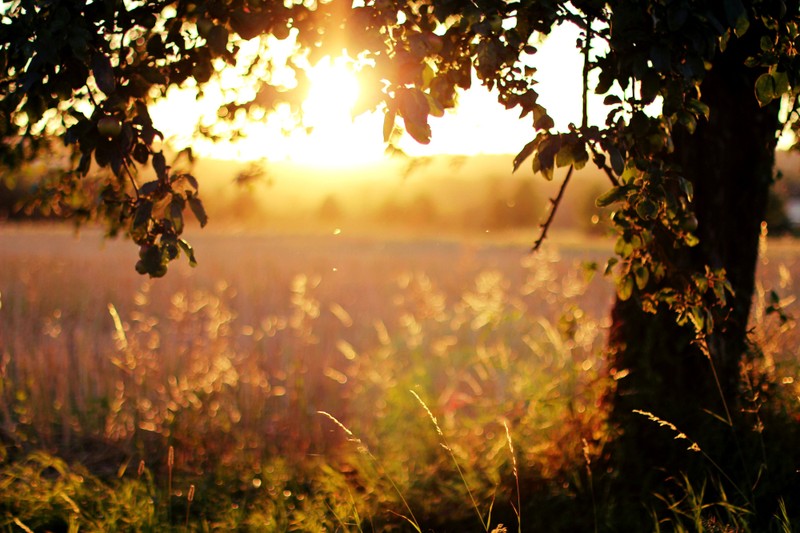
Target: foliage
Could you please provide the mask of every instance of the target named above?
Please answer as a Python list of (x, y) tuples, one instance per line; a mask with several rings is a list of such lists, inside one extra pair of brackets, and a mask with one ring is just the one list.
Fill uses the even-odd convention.
[[(533, 168), (552, 180), (555, 167), (583, 167), (591, 160), (606, 172), (614, 188), (598, 200), (604, 205), (619, 203), (615, 221), (620, 231), (620, 261), (615, 268), (622, 299), (659, 281), (670, 262), (649, 244), (660, 232), (676, 243), (694, 245), (691, 185), (665, 157), (672, 149), (671, 133), (678, 127), (691, 131), (710, 114), (699, 89), (707, 70), (722, 50), (749, 31), (760, 35), (760, 47), (748, 60), (748, 66), (762, 71), (753, 92), (762, 106), (793, 92), (799, 81), (795, 50), (799, 34), (797, 10), (782, 1), (745, 4), (738, 0), (703, 2), (502, 1), (492, 0), (466, 6), (454, 1), (404, 2), (378, 1), (355, 7), (341, 1), (283, 4), (239, 0), (198, 3), (188, 0), (137, 3), (17, 0), (3, 10), (2, 74), (0, 118), (4, 163), (14, 165), (38, 152), (51, 135), (58, 135), (77, 157), (74, 169), (50, 187), (55, 203), (82, 198), (75, 215), (93, 213), (109, 223), (112, 233), (123, 228), (142, 249), (137, 271), (159, 277), (181, 250), (193, 261), (192, 249), (181, 237), (187, 207), (205, 224), (206, 218), (192, 175), (167, 164), (161, 145), (163, 136), (149, 116), (148, 103), (163, 96), (171, 86), (201, 86), (229, 66), (244, 62), (255, 97), (244, 102), (239, 95), (227, 104), (225, 116), (233, 118), (237, 110), (270, 109), (278, 102), (300, 100), (308, 83), (302, 68), (324, 55), (346, 52), (360, 75), (366, 94), (361, 108), (385, 110), (385, 141), (391, 142), (398, 118), (412, 137), (425, 144), (430, 138), (429, 116), (438, 116), (456, 104), (458, 90), (470, 87), (474, 77), (497, 92), (500, 103), (532, 118), (534, 137), (514, 160), (515, 169), (532, 156)], [(535, 84), (535, 42), (561, 24), (575, 24), (582, 32), (577, 44), (585, 56), (583, 122), (559, 133), (539, 102)], [(273, 40), (295, 39), (298, 47), (286, 64), (295, 74), (292, 82), (274, 75), (279, 66), (270, 51)], [(605, 97), (609, 110), (604, 127), (588, 125), (586, 97), (591, 89)], [(259, 53), (243, 59), (236, 54), (245, 41), (259, 39)], [(99, 168), (111, 170), (87, 190), (86, 177), (94, 161)], [(690, 289), (703, 299), (703, 288), (688, 280), (674, 294)], [(136, 169), (150, 163), (155, 173), (154, 179), (141, 177)], [(660, 100), (661, 112), (653, 117), (646, 106)], [(696, 304), (688, 301), (678, 304), (696, 310)]]

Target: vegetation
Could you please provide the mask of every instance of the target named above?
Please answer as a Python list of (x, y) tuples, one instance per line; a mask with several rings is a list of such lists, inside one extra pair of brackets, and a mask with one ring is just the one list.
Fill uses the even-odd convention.
[[(579, 266), (606, 256), (610, 243), (587, 253), (587, 241), (545, 249), (535, 257), (520, 257), (518, 243), (398, 240), (346, 234), (319, 236), (196, 234), (196, 241), (208, 254), (199, 270), (180, 266), (164, 280), (142, 282), (131, 270), (114, 268), (130, 259), (126, 243), (101, 244), (99, 232), (85, 231), (80, 243), (69, 242), (65, 230), (7, 229), (2, 235), (1, 309), (3, 462), (0, 467), (0, 518), (4, 528), (61, 529), (72, 523), (84, 530), (132, 529), (162, 531), (169, 525), (193, 529), (326, 530), (355, 531), (414, 530), (400, 515), (414, 517), (423, 530), (482, 530), (481, 521), (518, 531), (516, 506), (523, 531), (610, 530), (617, 514), (637, 505), (610, 489), (611, 475), (601, 466), (604, 445), (612, 436), (602, 398), (613, 385), (603, 354), (612, 286)], [(749, 370), (753, 416), (763, 424), (763, 433), (746, 432), (736, 438), (743, 448), (758, 440), (766, 455), (750, 458), (753, 471), (765, 466), (757, 489), (779, 487), (783, 475), (795, 475), (790, 461), (799, 440), (778, 418), (797, 415), (797, 330), (762, 312), (751, 323), (765, 355)], [(726, 486), (726, 501), (713, 492), (722, 475), (703, 484), (681, 478), (645, 510), (654, 520), (646, 529), (695, 529), (693, 520), (779, 532), (779, 501), (759, 509), (741, 502), (738, 490), (750, 494), (750, 485)], [(789, 293), (797, 293), (797, 245), (775, 243), (762, 266), (761, 283)], [(690, 459), (689, 443), (661, 427), (660, 438)], [(243, 246), (252, 251), (233, 266), (226, 257)], [(756, 309), (766, 310), (770, 291), (762, 290)], [(319, 411), (335, 417), (351, 434)], [(436, 418), (440, 436), (425, 408)]]
[[(748, 447), (730, 448), (730, 440), (749, 430), (753, 398), (748, 394), (749, 328), (759, 241), (773, 174), (776, 139), (782, 129), (793, 127), (798, 109), (800, 9), (796, 0), (607, 2), (595, 0), (460, 3), (452, 1), (280, 4), (245, 1), (121, 3), (17, 0), (3, 10), (0, 49), (0, 131), (4, 162), (17, 166), (38, 154), (54, 134), (71, 149), (75, 167), (67, 174), (45, 174), (43, 199), (74, 216), (104, 220), (112, 234), (124, 229), (139, 247), (138, 273), (160, 278), (181, 253), (195, 264), (194, 250), (182, 236), (188, 208), (203, 226), (207, 220), (195, 177), (167, 164), (160, 133), (149, 116), (148, 104), (172, 86), (203, 83), (241, 60), (253, 86), (247, 102), (234, 97), (224, 108), (228, 117), (300, 98), (307, 81), (302, 67), (325, 54), (348, 53), (362, 78), (365, 110), (381, 107), (385, 114), (384, 138), (391, 145), (399, 118), (406, 133), (421, 143), (430, 141), (429, 119), (456, 105), (457, 90), (469, 88), (474, 78), (498, 92), (499, 103), (532, 117), (531, 139), (513, 161), (514, 169), (531, 159), (533, 170), (552, 180), (557, 166), (568, 169), (551, 206), (555, 212), (574, 173), (591, 161), (604, 172), (612, 188), (598, 198), (598, 206), (613, 206), (617, 256), (606, 267), (617, 287), (608, 342), (609, 370), (616, 383), (609, 391), (611, 437), (603, 455), (603, 466), (611, 469), (614, 492), (649, 506), (683, 472), (683, 492), (696, 495), (708, 490), (729, 509), (771, 506), (792, 484), (738, 491), (737, 502), (728, 504), (727, 495), (746, 480), (759, 479), (749, 463)], [(582, 121), (561, 132), (537, 100), (535, 77), (536, 40), (563, 24), (575, 24), (582, 32), (577, 45), (584, 57)], [(291, 38), (299, 45), (286, 64), (295, 75), (290, 84), (276, 74), (269, 42)], [(690, 461), (663, 437), (664, 428), (680, 428), (700, 452)], [(588, 122), (588, 91), (604, 95), (609, 114), (602, 128)], [(615, 528), (637, 529), (652, 518), (637, 508), (614, 514)], [(237, 58), (238, 46), (259, 37), (258, 54)], [(548, 215), (533, 249), (540, 249), (554, 218)], [(430, 217), (430, 204), (420, 199), (418, 218)], [(150, 164), (154, 177), (137, 176), (137, 168)], [(94, 165), (102, 171), (86, 180)]]

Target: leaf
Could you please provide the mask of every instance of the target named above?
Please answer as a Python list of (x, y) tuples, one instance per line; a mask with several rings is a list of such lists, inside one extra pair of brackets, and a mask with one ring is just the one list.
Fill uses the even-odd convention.
[(608, 149), (608, 152), (610, 159), (613, 172), (618, 176), (622, 175), (625, 169), (625, 164), (624, 159), (620, 151), (614, 146), (610, 146)]
[(644, 199), (638, 203), (635, 208), (638, 215), (644, 220), (652, 220), (656, 216), (658, 212), (658, 207), (652, 200)]
[(628, 190), (627, 187), (614, 187), (603, 194), (596, 199), (595, 203), (597, 207), (606, 207), (612, 204), (626, 199)]
[(654, 70), (648, 70), (643, 77), (641, 81), (641, 88), (640, 90), (642, 102), (646, 104), (652, 103), (658, 95), (660, 88), (660, 77)]
[(563, 167), (571, 165), (574, 161), (573, 144), (569, 143), (563, 143), (557, 154), (555, 159), (557, 167)]
[(92, 71), (94, 75), (95, 81), (98, 87), (104, 94), (109, 95), (115, 91), (116, 87), (116, 83), (113, 68), (109, 58), (104, 54), (100, 52), (95, 52), (92, 57)]
[(190, 266), (193, 267), (197, 266), (197, 263), (193, 248), (188, 242), (183, 239), (179, 239), (178, 244), (187, 256), (189, 261)]
[(157, 175), (160, 180), (166, 180), (167, 174), (167, 170), (165, 157), (162, 151), (158, 153), (154, 153), (152, 157), (152, 161), (153, 167)]
[(513, 164), (513, 171), (516, 172), (521, 165), (534, 151), (539, 144), (540, 138), (539, 137), (527, 143), (514, 159)]
[(387, 110), (384, 117), (383, 128), (383, 134), (384, 142), (387, 143), (391, 140), (392, 133), (394, 130), (396, 114), (396, 110)]
[(141, 143), (137, 143), (133, 150), (133, 156), (134, 160), (143, 165), (146, 164), (149, 158), (149, 151), (146, 145)]
[(184, 228), (183, 210), (185, 205), (183, 199), (179, 196), (175, 195), (170, 204), (169, 215), (169, 219), (176, 233), (181, 234)]
[(197, 197), (193, 195), (188, 197), (188, 202), (191, 209), (200, 224), (201, 227), (203, 227), (208, 223), (208, 218), (201, 200)]
[(430, 109), (428, 101), (423, 92), (415, 88), (413, 89), (403, 89), (398, 92), (396, 98), (399, 113), (403, 118), (406, 129), (411, 136), (418, 142), (422, 144), (426, 144), (430, 142), (431, 131), (427, 120)]
[(710, 116), (710, 109), (708, 105), (701, 101), (697, 99), (690, 99), (687, 103), (687, 107), (696, 115), (702, 114), (707, 121)]
[(444, 109), (434, 97), (427, 93), (424, 94), (428, 102), (430, 115), (439, 118), (444, 116)]
[(580, 170), (585, 167), (589, 160), (589, 155), (583, 142), (579, 142), (573, 146), (572, 150), (574, 162), (574, 166), (575, 170)]
[(617, 294), (620, 300), (623, 301), (629, 300), (632, 295), (634, 286), (634, 279), (629, 274), (623, 278), (617, 283)]
[(207, 39), (208, 45), (212, 52), (217, 55), (222, 55), (227, 51), (228, 37), (228, 31), (222, 26), (214, 25), (208, 33)]
[(741, 0), (724, 0), (723, 5), (726, 18), (728, 25), (732, 28), (736, 26), (737, 22), (741, 16), (746, 16), (745, 8)]
[(649, 280), (649, 276), (650, 274), (648, 269), (642, 265), (636, 267), (634, 271), (635, 281), (636, 285), (640, 290), (644, 290)]
[(774, 81), (775, 87), (776, 92), (778, 97), (789, 92), (789, 82), (787, 72), (776, 71), (772, 73), (772, 77)]
[(535, 118), (534, 123), (534, 128), (542, 130), (550, 130), (555, 126), (554, 121), (548, 114), (542, 113)]
[(152, 215), (153, 203), (149, 200), (140, 200), (138, 205), (135, 210), (133, 219), (131, 225), (130, 235), (134, 242), (140, 242), (146, 238), (149, 224)]
[(612, 257), (608, 259), (604, 272), (604, 275), (609, 275), (613, 271), (613, 267), (619, 262), (619, 259), (615, 257)]
[(148, 197), (152, 195), (159, 190), (159, 183), (156, 179), (145, 183), (139, 188), (139, 195), (141, 196)]
[(778, 96), (775, 80), (770, 73), (764, 73), (758, 77), (755, 83), (755, 95), (761, 107), (766, 106)]
[(685, 178), (679, 176), (678, 180), (682, 191), (686, 197), (687, 201), (692, 202), (693, 198), (693, 186), (691, 182)]

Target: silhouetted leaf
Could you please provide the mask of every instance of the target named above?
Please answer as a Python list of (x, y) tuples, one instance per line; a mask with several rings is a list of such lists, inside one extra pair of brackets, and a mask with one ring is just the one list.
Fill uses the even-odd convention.
[(109, 58), (101, 52), (95, 52), (92, 57), (92, 71), (97, 85), (100, 90), (107, 95), (112, 94), (116, 88), (116, 83), (113, 69)]
[(539, 143), (539, 137), (527, 143), (514, 159), (513, 164), (513, 171), (516, 171), (521, 165), (534, 151)]
[(157, 175), (160, 180), (166, 180), (167, 176), (167, 169), (165, 157), (163, 152), (159, 152), (152, 155), (152, 161), (153, 167)]
[(206, 225), (208, 221), (208, 218), (203, 205), (200, 199), (193, 195), (188, 196), (188, 202), (191, 209), (193, 213), (202, 227)]
[(621, 176), (625, 169), (625, 164), (624, 159), (620, 151), (614, 146), (610, 146), (608, 150), (609, 155), (612, 169), (617, 176)]

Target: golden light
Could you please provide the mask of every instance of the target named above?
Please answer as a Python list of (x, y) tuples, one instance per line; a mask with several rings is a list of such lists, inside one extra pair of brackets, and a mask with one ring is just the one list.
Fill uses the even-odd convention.
[(327, 56), (316, 65), (307, 73), (312, 85), (302, 106), (304, 115), (304, 123), (313, 128), (319, 127), (324, 129), (336, 127), (349, 120), (359, 94), (359, 83), (343, 56), (332, 60)]
[(311, 86), (302, 105), (302, 126), (289, 134), (288, 158), (297, 162), (314, 166), (334, 166), (338, 167), (372, 162), (382, 157), (380, 117), (368, 115), (353, 118), (352, 113), (359, 96), (360, 87), (348, 58), (341, 56), (333, 59), (327, 56), (307, 71)]
[[(213, 142), (192, 137), (197, 120), (208, 125), (216, 122), (216, 110), (223, 101), (223, 89), (210, 85), (205, 87), (203, 99), (196, 100), (196, 90), (171, 90), (168, 98), (155, 104), (151, 112), (155, 122), (179, 148), (191, 144), (197, 154), (210, 158), (245, 161), (267, 159), (271, 161), (288, 161), (314, 167), (346, 167), (374, 163), (386, 158), (382, 134), (383, 114), (380, 110), (352, 118), (352, 111), (359, 96), (360, 88), (349, 58), (327, 56), (306, 71), (310, 84), (306, 98), (302, 105), (303, 117), (300, 124), (286, 107), (280, 107), (263, 117), (244, 117), (236, 124), (247, 136), (234, 142)], [(472, 155), (482, 153), (515, 154), (533, 136), (530, 117), (520, 120), (518, 110), (505, 110), (497, 103), (496, 95), (484, 89), (475, 81), (473, 89), (460, 94), (457, 109), (447, 111), (443, 118), (430, 118), (433, 135), (431, 144), (422, 146), (406, 135), (399, 142), (400, 149), (413, 156), (444, 154)], [(575, 48), (576, 29), (567, 26), (558, 29), (541, 45), (535, 59), (540, 102), (547, 108), (559, 129), (566, 129), (569, 123), (579, 123), (582, 58)], [(228, 91), (244, 93), (238, 67), (224, 70), (222, 80)], [(605, 111), (600, 98), (592, 94), (589, 109), (593, 123), (602, 123)], [(278, 48), (271, 45), (273, 54)]]

